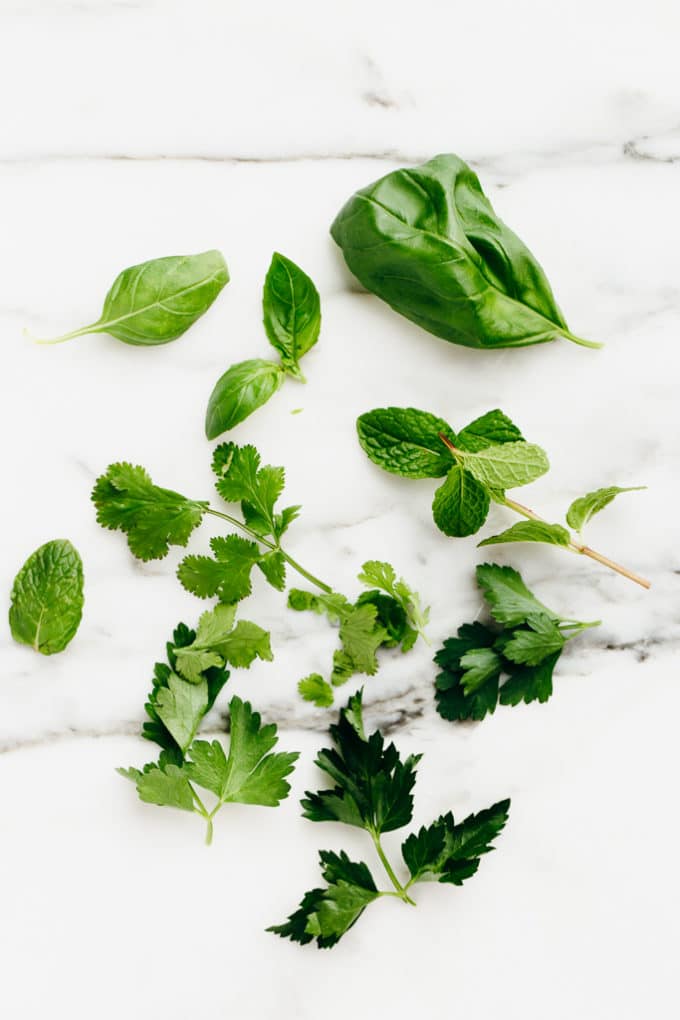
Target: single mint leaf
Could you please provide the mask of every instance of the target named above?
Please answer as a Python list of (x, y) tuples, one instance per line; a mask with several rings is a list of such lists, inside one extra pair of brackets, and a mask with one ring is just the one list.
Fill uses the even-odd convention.
[(544, 615), (555, 619), (555, 614), (541, 603), (526, 586), (518, 572), (511, 567), (488, 563), (478, 565), (476, 569), (477, 582), (489, 604), (492, 615), (499, 623), (512, 626), (525, 622), (529, 616)]
[(97, 479), (91, 497), (97, 510), (97, 521), (105, 528), (122, 531), (126, 534), (130, 549), (137, 558), (147, 560), (164, 557), (168, 553), (170, 545), (185, 546), (193, 530), (200, 524), (208, 506), (207, 502), (199, 502), (188, 499), (176, 492), (156, 486), (144, 468), (126, 463), (117, 463), (109, 466), (105, 474)]
[(55, 343), (90, 333), (106, 333), (130, 345), (154, 346), (172, 341), (184, 333), (210, 306), (228, 281), (229, 277), (224, 257), (219, 251), (211, 250), (196, 255), (163, 257), (125, 268), (116, 278), (105, 299), (101, 317), (97, 322), (45, 343)]
[(566, 519), (569, 526), (580, 532), (593, 516), (598, 513), (611, 503), (617, 495), (628, 492), (644, 490), (647, 486), (625, 487), (611, 486), (592, 491), (572, 502), (566, 514)]
[(313, 673), (299, 681), (297, 689), (304, 700), (311, 702), (318, 707), (328, 707), (332, 704), (334, 699), (333, 690), (330, 684), (318, 673)]
[(516, 705), (522, 702), (529, 703), (536, 700), (542, 703), (548, 700), (553, 691), (552, 678), (555, 666), (562, 652), (557, 651), (544, 658), (537, 666), (508, 665), (509, 679), (502, 685), (500, 693), (500, 703), (504, 705)]
[(442, 442), (440, 432), (455, 445), (456, 437), (450, 426), (443, 420), (427, 412), (411, 408), (388, 407), (371, 411), (360, 416), (357, 421), (359, 443), (369, 458), (384, 470), (410, 478), (443, 477), (451, 467), (451, 456)]
[(502, 651), (505, 658), (515, 663), (531, 666), (535, 666), (548, 656), (556, 652), (561, 652), (565, 642), (565, 637), (557, 625), (550, 617), (543, 615), (532, 615), (527, 618), (527, 628), (519, 628), (513, 631), (509, 640), (504, 642)]
[(142, 801), (160, 806), (168, 806), (188, 811), (194, 811), (194, 796), (185, 769), (173, 764), (168, 764), (162, 768), (156, 765), (147, 766), (144, 772), (138, 772), (135, 777), (138, 794)]
[(282, 553), (279, 551), (271, 551), (260, 558), (257, 564), (270, 585), (279, 591), (285, 590), (286, 572), (286, 563)]
[(568, 546), (572, 540), (570, 534), (563, 526), (556, 524), (551, 524), (539, 521), (521, 521), (502, 532), (496, 535), (487, 538), (478, 543), (480, 547), (490, 545), (512, 542), (536, 542), (564, 546)]
[(51, 541), (41, 546), (30, 555), (16, 576), (12, 586), (9, 619), (10, 630), (15, 641), (27, 645), (47, 656), (63, 651), (74, 637), (81, 620), (84, 600), (83, 587), (83, 566), (79, 553), (68, 540), (59, 539)]
[(393, 743), (385, 747), (382, 735), (378, 730), (366, 739), (363, 725), (361, 692), (356, 693), (340, 713), (339, 722), (329, 728), (335, 748), (322, 750), (317, 756), (316, 763), (321, 770), (326, 772), (336, 784), (333, 789), (307, 793), (302, 802), (303, 816), (313, 821), (338, 821), (364, 828), (376, 833), (388, 832), (408, 824), (412, 816), (413, 806), (412, 790), (415, 782), (415, 771), (420, 755), (409, 756), (403, 763)]
[(519, 442), (525, 440), (520, 431), (514, 423), (499, 409), (495, 409), (476, 419), (459, 432), (455, 444), (459, 449), (469, 452), (476, 452), (489, 446), (499, 444)]
[(500, 656), (491, 648), (485, 647), (469, 650), (463, 655), (460, 661), (460, 665), (463, 671), (461, 678), (461, 683), (466, 697), (474, 693), (484, 686), (488, 681), (498, 681), (503, 665)]
[(501, 490), (523, 486), (535, 480), (549, 470), (549, 462), (546, 454), (539, 446), (521, 441), (486, 446), (473, 453), (465, 453), (461, 459), (464, 466), (486, 489)]
[(486, 681), (467, 694), (462, 682), (466, 670), (462, 663), (463, 659), (472, 653), (491, 649), (496, 640), (496, 634), (486, 626), (476, 623), (462, 625), (458, 630), (457, 637), (447, 639), (435, 656), (435, 663), (442, 668), (435, 681), (437, 710), (442, 717), (448, 720), (479, 720), (494, 712), (498, 699), (500, 669), (492, 671)]
[(263, 316), (265, 332), (271, 344), (280, 354), (284, 368), (299, 377), (299, 359), (317, 343), (321, 322), (320, 299), (314, 283), (295, 263), (279, 253), (274, 253), (265, 279), (263, 295)]
[(457, 825), (451, 812), (436, 820), (431, 826), (421, 828), (418, 833), (410, 835), (402, 846), (402, 855), (414, 881), (427, 879), (459, 885), (477, 871), (481, 856), (493, 850), (492, 842), (500, 833), (506, 824), (510, 805), (510, 800), (504, 800), (476, 814), (471, 814)]
[(251, 705), (234, 696), (230, 702), (231, 737), (227, 767), (227, 774), (220, 798), (222, 802), (235, 802), (268, 806), (277, 806), (288, 794), (291, 787), (285, 779), (293, 770), (298, 753), (269, 753), (278, 741), (277, 728), (274, 724), (262, 726), (260, 715), (252, 709)]
[(489, 496), (485, 487), (465, 468), (455, 464), (449, 471), (446, 481), (436, 490), (432, 506), (433, 517), (439, 529), (445, 534), (452, 537), (463, 537), (476, 533), (485, 522), (489, 508)]
[(273, 362), (261, 359), (252, 359), (231, 366), (218, 380), (209, 398), (205, 421), (205, 433), (208, 440), (213, 440), (223, 433), (235, 427), (257, 409), (266, 403), (282, 384), (285, 377), (280, 367)]

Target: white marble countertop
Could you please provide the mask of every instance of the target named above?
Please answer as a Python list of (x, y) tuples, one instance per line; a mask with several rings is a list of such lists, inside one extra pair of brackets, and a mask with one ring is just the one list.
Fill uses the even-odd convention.
[[(449, 1015), (530, 1020), (668, 1020), (677, 1016), (678, 876), (677, 857), (678, 574), (677, 482), (680, 183), (679, 8), (666, 0), (630, 5), (594, 0), (463, 3), (228, 3), (204, 0), (5, 0), (0, 6), (0, 319), (5, 350), (1, 410), (5, 502), (0, 561), (3, 598), (26, 555), (50, 537), (70, 537), (85, 559), (86, 609), (80, 631), (65, 654), (40, 659), (0, 631), (0, 753), (2, 892), (0, 1009), (9, 1018), (185, 1020), (190, 1017), (285, 1018)], [(430, 650), (387, 656), (379, 674), (365, 683), (370, 722), (386, 725), (402, 751), (422, 751), (414, 823), (451, 808), (460, 815), (511, 795), (511, 819), (498, 847), (464, 888), (426, 887), (414, 912), (393, 901), (375, 905), (332, 953), (299, 947), (266, 934), (316, 882), (319, 846), (365, 853), (361, 833), (300, 818), (299, 795), (322, 779), (312, 763), (330, 717), (299, 702), (295, 680), (324, 665), (335, 637), (323, 624), (286, 611), (282, 597), (259, 584), (243, 612), (271, 630), (276, 661), (234, 673), (228, 685), (281, 725), (281, 748), (303, 751), (290, 797), (278, 811), (233, 807), (218, 819), (213, 848), (205, 849), (198, 818), (142, 804), (113, 769), (150, 758), (138, 734), (152, 666), (179, 618), (193, 624), (204, 607), (173, 580), (179, 554), (142, 566), (131, 558), (122, 537), (99, 529), (88, 497), (96, 475), (115, 459), (144, 463), (157, 482), (202, 499), (213, 493), (202, 415), (213, 382), (232, 361), (267, 355), (259, 308), (262, 280), (274, 248), (311, 273), (322, 297), (323, 336), (305, 363), (308, 386), (290, 384), (233, 435), (287, 468), (287, 496), (305, 510), (290, 532), (291, 552), (350, 595), (365, 558), (390, 559), (432, 605), (431, 637), (436, 644), (480, 610), (472, 566), (485, 558), (473, 539), (446, 540), (429, 515), (430, 483), (407, 483), (374, 469), (355, 443), (356, 414), (387, 403), (422, 406), (458, 424), (499, 405), (551, 454), (552, 469), (526, 496), (555, 519), (576, 495), (604, 484), (647, 484), (649, 491), (623, 498), (592, 524), (591, 544), (653, 579), (649, 594), (597, 566), (546, 547), (498, 548), (492, 558), (515, 565), (549, 604), (581, 619), (604, 619), (564, 653), (550, 703), (501, 710), (479, 725), (451, 726), (433, 712)], [(328, 234), (329, 223), (350, 192), (390, 170), (448, 150), (473, 162), (496, 209), (540, 257), (574, 332), (607, 342), (601, 353), (559, 343), (519, 351), (477, 352), (443, 344), (357, 290)], [(158, 349), (131, 348), (102, 335), (42, 349), (21, 338), (23, 326), (47, 336), (92, 320), (116, 272), (146, 258), (215, 247), (224, 251), (233, 279), (210, 312), (179, 341)], [(224, 695), (208, 726), (221, 728)], [(499, 507), (491, 523), (511, 523)], [(208, 527), (191, 544), (204, 549)]]

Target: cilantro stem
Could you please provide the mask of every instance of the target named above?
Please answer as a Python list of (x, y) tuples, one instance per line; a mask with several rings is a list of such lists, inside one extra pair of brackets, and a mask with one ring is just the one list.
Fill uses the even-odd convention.
[(411, 905), (416, 905), (414, 901), (409, 897), (405, 888), (399, 881), (386, 856), (382, 847), (379, 834), (372, 829), (368, 829), (373, 841), (376, 851), (385, 870), (396, 891), (395, 895), (399, 896), (403, 901)]
[(260, 535), (239, 519), (208, 506), (206, 512), (226, 521), (250, 536), (255, 541), (272, 551), (279, 552), (287, 563), (298, 573), (311, 583), (327, 594), (331, 594), (334, 589), (308, 571), (291, 556), (277, 543), (272, 542)]

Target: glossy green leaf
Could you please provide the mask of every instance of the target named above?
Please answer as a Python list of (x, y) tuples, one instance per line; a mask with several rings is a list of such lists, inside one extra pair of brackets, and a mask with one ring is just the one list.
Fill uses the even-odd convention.
[(208, 440), (213, 440), (246, 419), (252, 412), (267, 402), (283, 383), (284, 373), (278, 365), (271, 361), (260, 359), (252, 359), (233, 365), (220, 377), (213, 390), (209, 399), (205, 421), (205, 433)]
[(479, 546), (516, 542), (536, 542), (564, 546), (568, 546), (571, 540), (569, 532), (560, 525), (537, 521), (521, 521), (501, 533), (489, 537), (478, 543)]
[(312, 280), (293, 262), (279, 253), (274, 253), (265, 281), (263, 296), (263, 309), (264, 325), (269, 341), (281, 356), (283, 367), (300, 378), (299, 359), (312, 348), (318, 339), (321, 322), (320, 301), (318, 292)]
[(360, 445), (369, 458), (384, 470), (410, 478), (443, 477), (450, 468), (452, 463), (451, 456), (440, 438), (440, 432), (455, 444), (455, 434), (445, 421), (427, 412), (411, 408), (388, 407), (367, 412), (357, 419), (357, 431)]
[(59, 343), (75, 337), (91, 333), (107, 333), (128, 344), (150, 346), (164, 344), (182, 335), (210, 306), (228, 281), (229, 277), (224, 257), (219, 251), (213, 250), (194, 255), (166, 257), (148, 261), (125, 269), (118, 275), (105, 299), (102, 314), (97, 322), (52, 340), (38, 342), (45, 343)]
[(12, 588), (9, 621), (12, 636), (17, 642), (31, 646), (34, 650), (46, 655), (58, 653), (65, 649), (75, 635), (81, 620), (84, 600), (83, 587), (83, 565), (77, 550), (68, 540), (53, 540), (41, 546), (30, 555), (15, 578)]
[(440, 155), (416, 168), (396, 170), (353, 195), (335, 219), (330, 231), (352, 272), (368, 290), (385, 300), (392, 308), (435, 335), (463, 346), (489, 348), (525, 346), (564, 337), (593, 347), (570, 333), (542, 268), (523, 242), (500, 220), (482, 190), (476, 175), (457, 155)]
[(566, 519), (569, 526), (580, 532), (593, 516), (598, 513), (611, 503), (617, 495), (628, 492), (644, 490), (646, 486), (626, 487), (611, 486), (592, 491), (572, 502), (566, 514)]
[(435, 492), (432, 508), (434, 520), (440, 530), (445, 534), (452, 537), (463, 537), (476, 533), (485, 522), (489, 508), (489, 496), (485, 487), (468, 471), (460, 465), (455, 465), (449, 472), (446, 480)]

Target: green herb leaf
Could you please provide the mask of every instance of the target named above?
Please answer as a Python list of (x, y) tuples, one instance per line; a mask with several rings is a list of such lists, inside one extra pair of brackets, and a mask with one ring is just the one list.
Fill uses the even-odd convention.
[(328, 682), (318, 673), (313, 673), (299, 681), (298, 686), (298, 691), (304, 700), (314, 703), (318, 707), (327, 707), (333, 704), (334, 697), (332, 688)]
[(208, 688), (206, 679), (202, 677), (198, 682), (185, 680), (174, 672), (170, 672), (164, 685), (156, 689), (153, 704), (155, 713), (176, 742), (181, 751), (185, 753), (194, 738), (201, 721), (208, 710)]
[(560, 651), (556, 651), (545, 658), (535, 666), (520, 666), (508, 667), (510, 671), (510, 677), (500, 689), (500, 702), (504, 705), (516, 705), (522, 702), (529, 703), (536, 700), (542, 703), (549, 699), (553, 691), (552, 677), (555, 666), (560, 656)]
[(194, 795), (185, 772), (182, 767), (170, 763), (162, 767), (153, 764), (146, 766), (143, 772), (136, 770), (120, 771), (128, 778), (132, 778), (136, 783), (138, 795), (142, 801), (160, 806), (168, 806), (187, 811), (194, 811)]
[(463, 671), (461, 677), (461, 683), (466, 696), (476, 692), (490, 681), (497, 681), (503, 667), (502, 660), (492, 648), (484, 647), (467, 651), (460, 660), (460, 665)]
[(564, 546), (568, 546), (572, 540), (568, 531), (561, 525), (532, 520), (519, 522), (499, 534), (487, 538), (478, 543), (479, 547), (489, 545), (500, 544), (508, 542), (536, 542)]
[(417, 834), (410, 835), (402, 845), (402, 854), (413, 881), (427, 879), (459, 885), (478, 871), (481, 856), (493, 850), (492, 842), (502, 831), (507, 821), (510, 804), (510, 800), (503, 800), (476, 814), (472, 814), (456, 825), (451, 812), (441, 816), (428, 827), (422, 827)]
[(341, 210), (331, 228), (332, 237), (341, 248), (347, 264), (366, 289), (382, 298), (395, 310), (436, 336), (468, 347), (491, 348), (524, 346), (563, 337), (588, 346), (596, 346), (574, 336), (568, 329), (540, 265), (519, 238), (498, 218), (471, 168), (454, 154), (441, 155), (418, 167), (394, 171), (353, 195)]
[(165, 557), (171, 545), (185, 546), (192, 531), (200, 524), (208, 506), (207, 502), (192, 501), (176, 492), (155, 486), (144, 468), (126, 463), (117, 463), (109, 466), (105, 474), (97, 479), (91, 497), (97, 510), (97, 521), (105, 528), (124, 531), (131, 551), (138, 559), (147, 560)]
[(460, 458), (465, 468), (483, 485), (488, 488), (504, 490), (528, 484), (547, 472), (549, 468), (548, 457), (539, 446), (523, 442), (508, 442), (501, 445), (497, 444), (484, 447), (473, 453), (466, 453)]
[(495, 409), (476, 419), (459, 432), (454, 445), (465, 451), (476, 452), (489, 446), (499, 444), (520, 442), (525, 440), (515, 424), (499, 409)]
[(572, 502), (566, 514), (566, 519), (569, 526), (580, 532), (595, 514), (599, 512), (612, 502), (617, 495), (628, 492), (644, 490), (646, 486), (626, 487), (611, 486), (592, 491)]
[(193, 555), (184, 558), (178, 567), (177, 576), (184, 588), (202, 598), (218, 595), (221, 601), (228, 603), (238, 602), (248, 596), (252, 591), (251, 574), (253, 566), (259, 563), (261, 556), (259, 548), (255, 543), (234, 534), (224, 537), (213, 537), (210, 542), (215, 558)]
[(514, 631), (509, 641), (503, 644), (503, 655), (514, 663), (535, 666), (549, 655), (561, 652), (565, 642), (565, 637), (557, 625), (550, 617), (543, 615), (532, 616), (527, 617), (527, 629), (519, 628)]
[(264, 326), (269, 341), (281, 356), (283, 368), (300, 378), (299, 359), (316, 344), (320, 332), (321, 318), (319, 294), (311, 279), (293, 262), (279, 253), (274, 253), (264, 284), (263, 301)]
[(440, 432), (454, 444), (456, 438), (451, 428), (445, 421), (426, 412), (411, 408), (389, 407), (368, 412), (357, 418), (357, 431), (360, 445), (369, 458), (384, 470), (410, 478), (443, 477), (451, 467), (451, 456), (440, 439)]
[(190, 644), (175, 648), (176, 668), (185, 679), (195, 683), (201, 680), (203, 672), (210, 667), (229, 664), (237, 668), (249, 668), (256, 657), (271, 662), (272, 656), (269, 633), (252, 622), (240, 620), (234, 628), (235, 605), (219, 605), (201, 616), (194, 641)]
[(74, 637), (81, 620), (84, 600), (83, 587), (83, 565), (77, 550), (68, 540), (53, 540), (41, 546), (30, 555), (16, 576), (12, 588), (9, 615), (10, 630), (15, 641), (29, 645), (36, 651), (48, 655), (63, 651)]
[(277, 590), (282, 592), (285, 588), (286, 574), (286, 562), (281, 551), (271, 551), (260, 558), (257, 565), (264, 575), (269, 584)]
[(150, 346), (167, 343), (182, 335), (210, 306), (228, 281), (229, 277), (224, 257), (219, 251), (212, 250), (196, 255), (166, 257), (148, 261), (125, 269), (118, 275), (106, 297), (100, 319), (94, 323), (60, 337), (40, 343), (59, 343), (75, 337), (91, 333), (107, 333), (128, 344)]
[(215, 449), (213, 460), (213, 469), (218, 478), (216, 487), (220, 495), (228, 502), (240, 502), (248, 525), (263, 536), (272, 535), (277, 538), (281, 535), (281, 524), (275, 519), (274, 506), (283, 490), (285, 479), (283, 467), (260, 466), (260, 455), (253, 445), (240, 447), (232, 443), (223, 443)]
[(541, 603), (526, 586), (518, 572), (511, 567), (488, 563), (478, 565), (476, 569), (477, 582), (489, 604), (492, 615), (499, 623), (512, 626), (525, 622), (529, 617), (544, 615), (552, 619), (555, 615)]
[(498, 700), (500, 668), (490, 671), (487, 679), (466, 692), (463, 680), (466, 671), (463, 661), (468, 655), (484, 650), (491, 651), (496, 639), (495, 633), (480, 623), (476, 622), (472, 624), (465, 624), (458, 628), (457, 637), (447, 639), (435, 656), (435, 663), (442, 668), (435, 681), (437, 710), (442, 717), (448, 720), (480, 720), (495, 710)]
[(206, 412), (205, 427), (205, 435), (210, 441), (231, 429), (244, 420), (254, 411), (267, 402), (283, 383), (284, 373), (278, 365), (271, 361), (260, 359), (252, 359), (231, 366), (218, 380), (210, 396)]
[(439, 529), (445, 534), (452, 537), (465, 537), (478, 531), (487, 518), (490, 502), (487, 490), (465, 467), (454, 465), (449, 472), (446, 481), (436, 490), (432, 506), (433, 518)]

